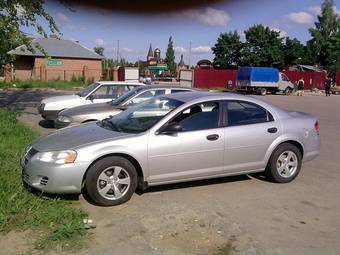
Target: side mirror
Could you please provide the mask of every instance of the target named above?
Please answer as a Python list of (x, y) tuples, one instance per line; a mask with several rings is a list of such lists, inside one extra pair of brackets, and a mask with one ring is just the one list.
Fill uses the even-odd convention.
[(95, 98), (95, 96), (96, 95), (92, 94), (88, 96), (87, 99), (91, 100), (92, 102)]
[(177, 133), (181, 131), (183, 131), (183, 129), (181, 125), (179, 123), (173, 122), (174, 123), (170, 123), (159, 130), (156, 134), (173, 134)]

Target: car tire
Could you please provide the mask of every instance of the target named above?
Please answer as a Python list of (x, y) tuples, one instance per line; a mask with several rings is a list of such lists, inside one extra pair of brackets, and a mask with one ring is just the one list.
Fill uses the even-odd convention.
[(137, 187), (138, 178), (136, 170), (133, 164), (128, 160), (122, 157), (110, 156), (111, 157), (106, 157), (94, 163), (87, 171), (85, 179), (85, 186), (87, 193), (92, 201), (96, 204), (102, 206), (115, 206), (127, 202), (134, 193)]
[(272, 181), (279, 183), (286, 183), (290, 182), (296, 178), (300, 171), (302, 163), (302, 156), (300, 151), (295, 145), (288, 143), (283, 143), (277, 148), (275, 150), (272, 154), (269, 160), (265, 171), (265, 175)]
[(290, 95), (292, 93), (292, 89), (288, 87), (288, 88), (285, 89), (284, 92), (285, 95)]

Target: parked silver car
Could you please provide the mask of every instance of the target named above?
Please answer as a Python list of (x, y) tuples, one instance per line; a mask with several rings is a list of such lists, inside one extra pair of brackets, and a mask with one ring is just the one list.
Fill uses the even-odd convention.
[(319, 125), (316, 117), (303, 113), (285, 111), (257, 99), (240, 95), (224, 93), (194, 92), (190, 93), (179, 93), (153, 98), (130, 108), (114, 117), (95, 123), (91, 123), (59, 130), (40, 138), (28, 147), (22, 159), (23, 179), (29, 186), (48, 193), (80, 193), (83, 187), (95, 203), (106, 206), (117, 205), (128, 201), (138, 187), (143, 188), (149, 186), (265, 171), (266, 175), (275, 182), (290, 182), (298, 175), (303, 161), (311, 160), (319, 154)]
[(122, 82), (110, 81), (98, 81), (89, 85), (76, 94), (50, 97), (42, 100), (38, 108), (38, 111), (44, 119), (53, 121), (57, 118), (57, 114), (62, 110), (77, 106), (94, 104), (107, 102), (112, 100), (120, 96), (138, 86), (142, 86), (145, 84), (139, 83)]
[(156, 96), (164, 95), (181, 92), (190, 92), (194, 89), (171, 85), (149, 85), (147, 86), (143, 86), (137, 87), (128, 92), (116, 99), (112, 101), (106, 103), (85, 105), (63, 110), (58, 115), (55, 125), (56, 128), (62, 128), (70, 125), (74, 125), (91, 121), (97, 121), (117, 114), (131, 106), (149, 99)]

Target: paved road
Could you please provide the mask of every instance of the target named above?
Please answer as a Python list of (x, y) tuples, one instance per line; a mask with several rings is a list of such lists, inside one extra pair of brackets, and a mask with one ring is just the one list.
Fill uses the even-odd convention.
[[(248, 254), (299, 255), (340, 254), (340, 156), (340, 96), (332, 96), (328, 98), (321, 96), (266, 96), (261, 99), (290, 110), (310, 112), (320, 117), (322, 146), (321, 155), (315, 160), (304, 165), (299, 176), (294, 182), (287, 184), (274, 184), (262, 179), (259, 175), (233, 177), (165, 186), (153, 188), (140, 195), (135, 194), (129, 202), (120, 206), (108, 208), (97, 207), (89, 204), (81, 197), (81, 206), (88, 211), (96, 226), (95, 235), (88, 248), (80, 253), (101, 255), (116, 254), (164, 254), (168, 255), (201, 254)], [(32, 126), (40, 117), (32, 113), (20, 118), (25, 122)], [(0, 98), (5, 97), (0, 92)]]

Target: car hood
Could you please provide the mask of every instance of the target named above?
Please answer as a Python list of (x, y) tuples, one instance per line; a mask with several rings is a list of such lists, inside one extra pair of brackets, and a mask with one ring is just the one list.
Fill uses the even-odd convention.
[(113, 112), (116, 110), (120, 112), (120, 110), (111, 105), (111, 102), (107, 103), (102, 103), (86, 105), (79, 106), (64, 110), (63, 111), (58, 114), (60, 115), (73, 117), (72, 116), (87, 114), (92, 114), (108, 112)]
[(103, 141), (109, 139), (116, 139), (124, 137), (134, 135), (125, 133), (117, 132), (103, 128), (99, 126), (95, 123), (86, 124), (62, 129), (51, 133), (36, 140), (32, 145), (32, 147), (39, 151), (55, 151), (73, 149), (90, 143)]
[(47, 98), (42, 100), (42, 103), (46, 104), (49, 103), (53, 103), (57, 102), (60, 103), (62, 101), (70, 101), (79, 100), (81, 97), (77, 95), (73, 94), (74, 95), (70, 95), (56, 96)]

